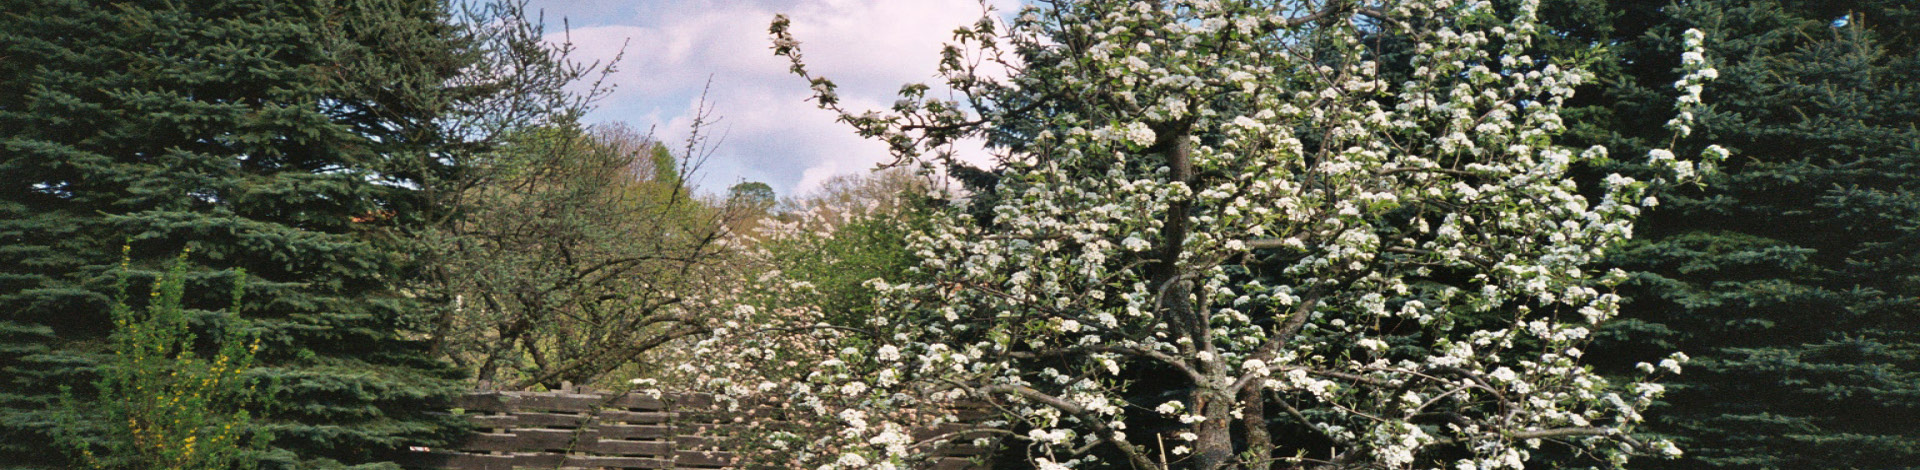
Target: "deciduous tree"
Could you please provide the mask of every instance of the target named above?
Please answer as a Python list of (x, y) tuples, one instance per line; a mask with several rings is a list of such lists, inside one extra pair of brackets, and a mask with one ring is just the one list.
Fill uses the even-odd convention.
[(433, 339), (442, 352), (492, 387), (515, 389), (594, 383), (614, 371), (630, 368), (654, 349), (707, 331), (710, 317), (687, 304), (690, 298), (713, 297), (706, 291), (725, 288), (714, 280), (730, 252), (721, 242), (729, 220), (747, 212), (727, 203), (716, 204), (695, 197), (678, 175), (686, 168), (659, 142), (617, 124), (587, 130), (567, 122), (514, 134), (485, 167), (473, 170), (477, 181), (459, 198), (462, 215), (422, 239), (433, 263), (431, 280), (421, 289), (454, 301), (437, 316)]
[[(1582, 363), (1593, 329), (1619, 309), (1611, 287), (1624, 276), (1589, 268), (1605, 248), (1629, 237), (1649, 186), (1691, 178), (1700, 167), (1659, 148), (1644, 157), (1664, 171), (1650, 181), (1621, 176), (1584, 188), (1568, 176), (1569, 168), (1606, 157), (1606, 149), (1557, 146), (1562, 103), (1588, 77), (1577, 64), (1529, 53), (1539, 29), (1532, 2), (1505, 11), (1483, 1), (1288, 1), (1042, 2), (1004, 23), (989, 17), (958, 31), (939, 68), (958, 100), (940, 99), (928, 85), (907, 84), (891, 111), (844, 110), (833, 82), (807, 67), (783, 17), (773, 24), (774, 49), (814, 86), (816, 100), (861, 134), (888, 143), (901, 163), (942, 161), (945, 146), (961, 139), (994, 136), (998, 176), (990, 222), (949, 211), (911, 238), (921, 280), (877, 281), (876, 315), (862, 326), (799, 322), (787, 328), (746, 328), (723, 343), (745, 360), (708, 361), (727, 396), (774, 393), (831, 422), (821, 435), (793, 434), (811, 464), (839, 468), (899, 466), (945, 444), (1000, 441), (1003, 457), (1043, 468), (1520, 468), (1535, 448), (1563, 445), (1618, 466), (1632, 453), (1671, 451), (1671, 444), (1629, 437), (1661, 387), (1642, 378), (1624, 381), (1601, 377)], [(1714, 75), (1692, 50), (1671, 132), (1684, 135), (1700, 98), (1694, 86)], [(726, 375), (728, 368), (783, 367), (805, 354), (828, 354), (817, 371), (783, 383), (778, 375)], [(964, 401), (987, 407), (992, 416), (926, 435), (920, 427), (958, 419), (947, 407)], [(1385, 80), (1388, 69), (1411, 71), (1403, 80)], [(1658, 366), (1677, 372), (1680, 356)]]

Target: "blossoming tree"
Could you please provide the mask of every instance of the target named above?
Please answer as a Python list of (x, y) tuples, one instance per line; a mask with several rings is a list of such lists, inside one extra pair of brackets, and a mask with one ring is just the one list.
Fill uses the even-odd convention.
[[(790, 458), (829, 468), (905, 466), (945, 445), (994, 444), (1040, 468), (1519, 468), (1542, 448), (1620, 465), (1629, 454), (1676, 451), (1669, 442), (1635, 439), (1630, 432), (1661, 387), (1646, 380), (1678, 369), (1684, 355), (1646, 365), (1647, 377), (1627, 383), (1597, 375), (1580, 362), (1593, 325), (1612, 316), (1620, 303), (1609, 289), (1621, 276), (1585, 268), (1606, 246), (1629, 237), (1647, 185), (1683, 181), (1698, 171), (1694, 163), (1657, 150), (1647, 157), (1666, 174), (1651, 182), (1614, 175), (1592, 188), (1576, 184), (1568, 169), (1607, 156), (1605, 150), (1556, 147), (1560, 106), (1586, 76), (1576, 65), (1528, 55), (1537, 1), (1500, 9), (1487, 2), (1442, 0), (1059, 2), (1031, 5), (1006, 22), (990, 17), (957, 32), (939, 67), (956, 101), (932, 96), (927, 85), (907, 85), (890, 112), (843, 109), (832, 82), (809, 71), (783, 17), (773, 23), (774, 49), (814, 86), (816, 100), (862, 134), (888, 143), (901, 163), (939, 163), (948, 144), (971, 137), (993, 141), (1000, 177), (989, 221), (954, 212), (912, 241), (927, 282), (877, 281), (876, 316), (864, 325), (804, 324), (739, 332), (707, 343), (751, 356), (713, 369), (793, 368), (796, 357), (825, 351), (835, 356), (787, 382), (767, 375), (711, 373), (732, 395), (779, 394), (834, 427), (820, 437), (796, 438)], [(1673, 131), (1683, 134), (1709, 70), (1692, 54)], [(990, 410), (987, 419), (958, 419), (954, 402)]]

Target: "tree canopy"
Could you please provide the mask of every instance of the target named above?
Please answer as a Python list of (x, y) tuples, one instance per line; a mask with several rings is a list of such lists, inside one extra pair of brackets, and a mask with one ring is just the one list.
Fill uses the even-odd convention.
[[(1533, 449), (1564, 444), (1618, 466), (1632, 453), (1672, 453), (1669, 442), (1630, 437), (1661, 386), (1640, 380), (1604, 378), (1582, 362), (1593, 329), (1620, 308), (1610, 288), (1625, 276), (1590, 268), (1607, 247), (1627, 238), (1651, 186), (1692, 178), (1700, 168), (1662, 148), (1644, 155), (1663, 172), (1644, 180), (1615, 174), (1599, 185), (1580, 187), (1568, 168), (1606, 158), (1606, 149), (1558, 146), (1563, 101), (1589, 77), (1577, 63), (1528, 54), (1539, 28), (1531, 2), (1509, 11), (1478, 2), (1176, 2), (1154, 3), (1064, 2), (1026, 7), (1008, 24), (989, 17), (957, 32), (939, 68), (962, 102), (935, 98), (927, 85), (907, 84), (891, 111), (843, 110), (833, 81), (811, 74), (783, 17), (772, 25), (774, 47), (815, 90), (815, 99), (860, 133), (889, 143), (901, 163), (939, 162), (948, 143), (1014, 129), (1029, 139), (996, 148), (997, 177), (990, 222), (958, 210), (938, 214), (909, 240), (923, 280), (876, 280), (876, 315), (862, 325), (760, 329), (713, 344), (765, 364), (782, 355), (828, 352), (821, 369), (786, 384), (764, 370), (736, 376), (716, 362), (712, 373), (732, 393), (777, 390), (830, 423), (840, 440), (809, 448), (807, 464), (851, 468), (926, 458), (928, 447), (996, 436), (1005, 447), (1000, 457), (1046, 468), (1082, 467), (1183, 468), (1520, 468)], [(1684, 136), (1699, 105), (1698, 85), (1716, 75), (1700, 57), (1701, 36), (1692, 32), (1672, 132)], [(931, 412), (961, 402), (984, 403), (994, 417), (923, 443), (912, 429), (958, 418)], [(1678, 370), (1679, 355), (1648, 372)], [(1413, 72), (1390, 81), (1384, 70)]]
[(0, 452), (9, 465), (61, 465), (63, 453), (48, 444), (56, 386), (69, 385), (83, 397), (113, 346), (105, 339), (121, 247), (128, 244), (136, 291), (157, 276), (164, 261), (188, 248), (183, 305), (196, 328), (207, 328), (229, 299), (225, 269), (243, 268), (248, 277), (238, 312), (261, 343), (257, 366), (246, 372), (277, 391), (256, 421), (274, 437), (267, 465), (285, 468), (382, 463), (408, 446), (446, 443), (466, 430), (457, 417), (433, 412), (465, 387), (459, 372), (432, 355), (416, 334), (425, 304), (401, 289), (417, 272), (405, 240), (449, 213), (434, 197), (500, 130), (543, 119), (573, 99), (559, 89), (568, 74), (512, 4), (475, 4), (462, 14), (435, 0), (293, 2), (225, 0), (114, 3), (62, 0), (6, 3), (0, 13), (0, 210), (0, 371)]

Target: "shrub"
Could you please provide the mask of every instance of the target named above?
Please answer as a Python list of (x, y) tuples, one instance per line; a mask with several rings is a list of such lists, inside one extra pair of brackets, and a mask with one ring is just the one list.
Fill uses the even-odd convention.
[[(63, 387), (64, 419), (59, 440), (78, 454), (79, 461), (92, 468), (171, 469), (251, 468), (247, 454), (263, 448), (271, 436), (252, 430), (254, 418), (249, 409), (262, 402), (258, 380), (245, 375), (260, 344), (246, 329), (237, 312), (244, 290), (246, 273), (234, 269), (230, 307), (220, 312), (195, 311), (185, 307), (186, 255), (184, 251), (166, 272), (154, 280), (144, 307), (137, 309), (127, 295), (131, 257), (124, 257), (118, 276), (119, 296), (110, 313), (115, 328), (108, 339), (111, 356), (100, 365), (96, 399), (89, 403), (77, 400), (71, 390)], [(194, 323), (206, 324), (211, 341), (199, 342)], [(78, 431), (88, 424), (95, 426), (86, 437)], [(82, 416), (98, 418), (84, 425)]]

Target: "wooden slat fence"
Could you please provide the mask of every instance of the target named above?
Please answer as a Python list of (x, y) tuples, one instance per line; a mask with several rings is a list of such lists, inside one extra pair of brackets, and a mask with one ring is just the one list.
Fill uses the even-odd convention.
[[(671, 394), (656, 398), (638, 393), (540, 392), (487, 391), (468, 394), (455, 401), (456, 411), (474, 423), (479, 431), (453, 449), (418, 449), (401, 465), (415, 469), (490, 470), (543, 469), (734, 469), (735, 454), (722, 448), (721, 434), (747, 420), (777, 424), (784, 413), (776, 407), (762, 407), (737, 413), (724, 411), (705, 395)], [(984, 450), (965, 444), (946, 451), (934, 467), (941, 470), (984, 469), (973, 462)]]

